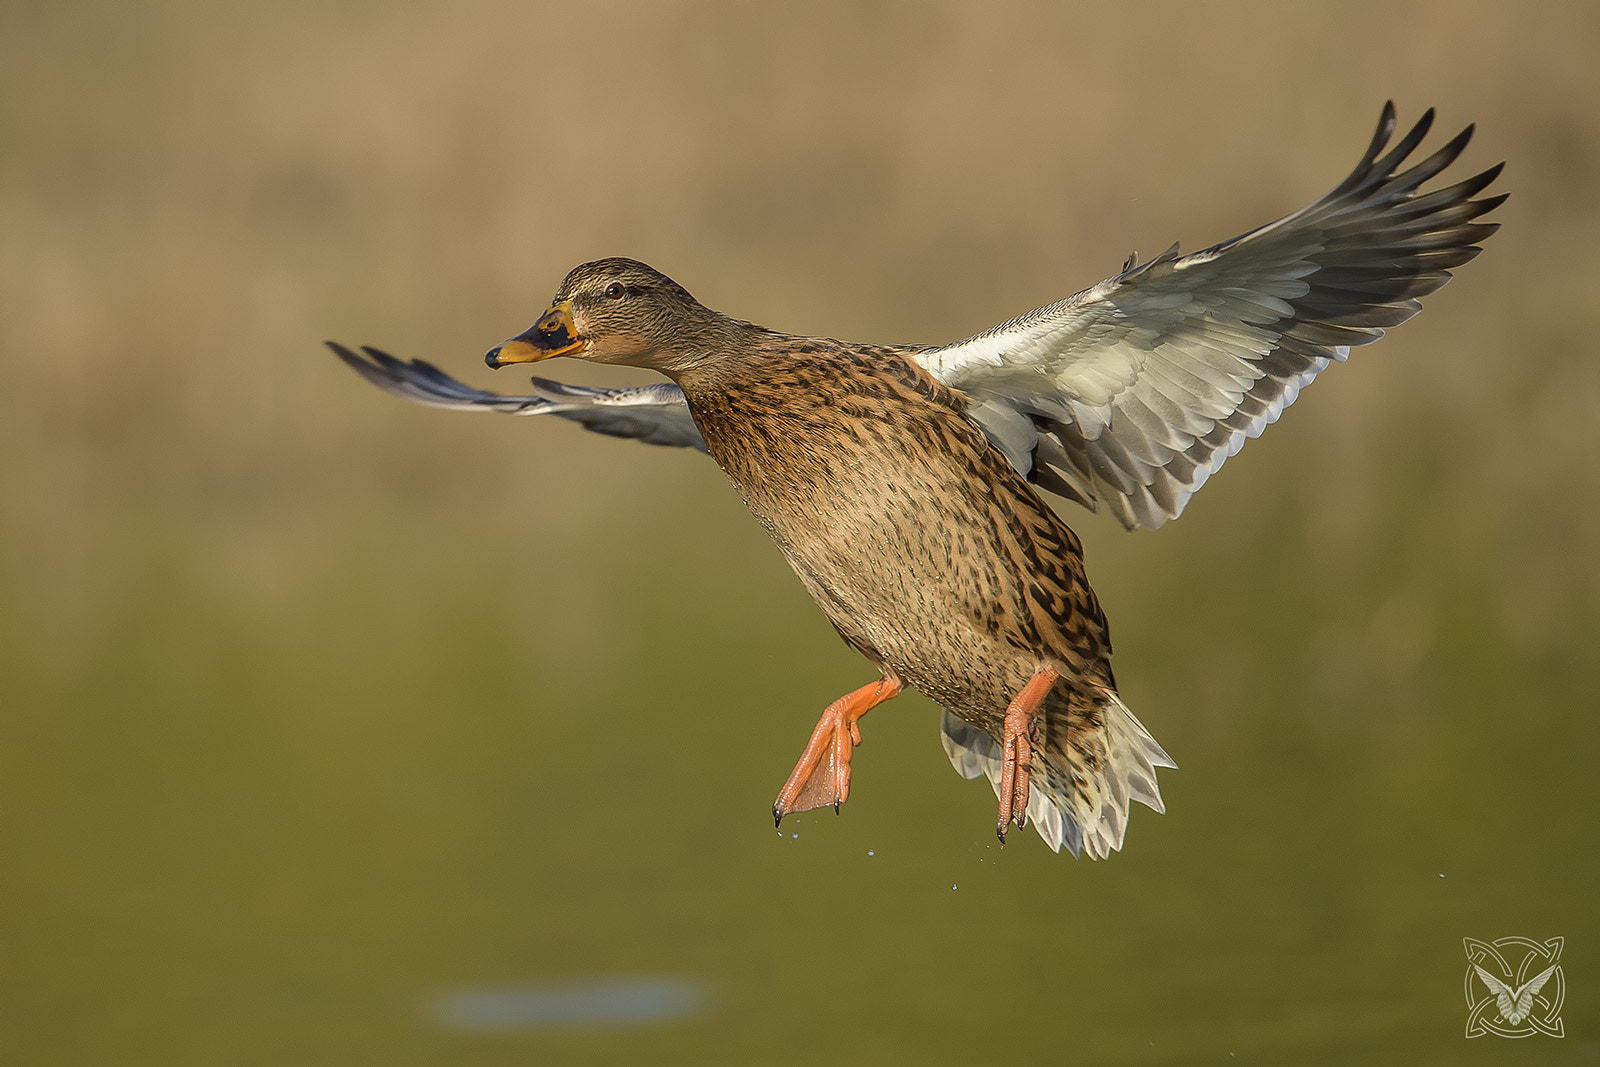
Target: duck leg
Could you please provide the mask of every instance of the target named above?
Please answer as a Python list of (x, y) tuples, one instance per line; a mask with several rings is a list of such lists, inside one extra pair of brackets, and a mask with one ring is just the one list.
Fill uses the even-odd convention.
[(849, 795), (850, 761), (854, 745), (862, 743), (857, 721), (875, 706), (899, 694), (905, 683), (888, 672), (883, 678), (844, 695), (829, 705), (820, 718), (805, 750), (778, 796), (773, 808), (776, 825), (787, 814), (810, 810), (832, 804), (836, 812)]
[(1003, 733), (1003, 765), (1000, 785), (997, 834), (1003, 846), (1010, 825), (1014, 822), (1020, 829), (1026, 822), (1030, 788), (1032, 743), (1037, 723), (1037, 712), (1060, 674), (1053, 668), (1047, 666), (1039, 669), (1010, 704), (1005, 714)]

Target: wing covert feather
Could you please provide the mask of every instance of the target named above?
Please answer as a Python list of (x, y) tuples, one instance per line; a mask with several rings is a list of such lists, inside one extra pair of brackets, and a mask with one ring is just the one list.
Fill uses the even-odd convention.
[(1247, 439), (1260, 435), (1322, 370), (1420, 311), (1419, 299), (1446, 283), (1452, 269), (1472, 259), (1497, 225), (1474, 221), (1504, 201), (1504, 194), (1473, 199), (1498, 177), (1500, 165), (1445, 188), (1419, 194), (1418, 188), (1454, 162), (1471, 138), (1472, 126), (1408, 170), (1400, 169), (1432, 126), (1431, 110), (1390, 149), (1396, 116), (1390, 103), (1362, 160), (1336, 188), (1299, 212), (1199, 252), (1181, 256), (1176, 245), (1146, 264), (1132, 257), (1122, 272), (1082, 292), (956, 344), (916, 356), (938, 378), (974, 400), (972, 413), (1019, 468), (1039, 485), (1094, 509), (1103, 502), (1127, 527), (1157, 527), (1180, 514), (1190, 497)]

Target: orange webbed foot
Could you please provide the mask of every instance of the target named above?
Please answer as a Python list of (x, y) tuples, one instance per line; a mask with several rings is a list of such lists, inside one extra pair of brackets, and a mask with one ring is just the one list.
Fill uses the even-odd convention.
[(774, 803), (773, 812), (776, 825), (786, 815), (831, 805), (837, 810), (848, 797), (851, 773), (850, 762), (854, 747), (862, 742), (858, 720), (874, 707), (902, 692), (903, 682), (891, 675), (836, 699), (822, 714), (805, 750)]
[(1037, 723), (1037, 712), (1059, 675), (1052, 667), (1042, 667), (1029, 681), (1009, 706), (1004, 719), (1002, 776), (999, 788), (999, 803), (997, 835), (1003, 847), (1010, 824), (1014, 823), (1020, 828), (1026, 824), (1031, 778), (1032, 743)]

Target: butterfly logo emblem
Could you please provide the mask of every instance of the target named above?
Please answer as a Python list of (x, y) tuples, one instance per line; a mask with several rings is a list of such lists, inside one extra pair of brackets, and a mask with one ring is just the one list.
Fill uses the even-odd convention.
[(1565, 1035), (1559, 1015), (1566, 988), (1560, 962), (1564, 939), (1557, 936), (1542, 943), (1518, 936), (1487, 942), (1469, 938), (1463, 939), (1469, 965), (1465, 977), (1465, 993), (1470, 1012), (1465, 1034), (1469, 1039), (1490, 1033), (1509, 1038), (1521, 1038), (1540, 1033), (1559, 1038)]

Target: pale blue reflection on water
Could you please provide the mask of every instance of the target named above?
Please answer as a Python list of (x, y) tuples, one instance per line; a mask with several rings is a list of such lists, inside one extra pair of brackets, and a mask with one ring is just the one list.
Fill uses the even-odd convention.
[(626, 976), (599, 976), (555, 982), (452, 990), (438, 994), (430, 1000), (430, 1016), (443, 1028), (465, 1032), (490, 1033), (544, 1029), (620, 1029), (677, 1021), (703, 1013), (707, 999), (705, 983), (693, 979)]

